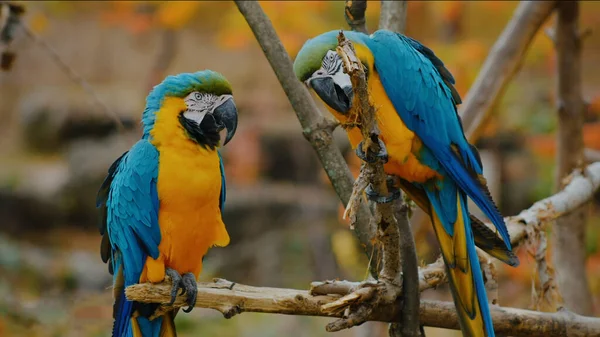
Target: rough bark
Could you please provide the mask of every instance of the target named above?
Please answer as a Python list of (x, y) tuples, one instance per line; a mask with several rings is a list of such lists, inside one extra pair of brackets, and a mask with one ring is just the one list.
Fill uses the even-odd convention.
[(474, 83), (463, 101), (460, 111), (466, 136), (472, 142), (478, 138), (479, 134), (493, 107), (501, 96), (506, 86), (521, 66), (524, 56), (536, 33), (544, 22), (550, 15), (556, 5), (556, 1), (522, 1), (517, 8), (511, 20), (493, 46), (480, 71)]
[[(255, 312), (277, 314), (302, 315), (334, 317), (342, 317), (345, 313), (323, 310), (327, 305), (340, 299), (339, 295), (325, 295), (313, 296), (306, 290), (285, 289), (261, 287), (253, 287), (219, 279), (212, 283), (199, 283), (196, 307), (218, 309), (226, 319), (243, 312)], [(547, 313), (511, 308), (504, 308), (493, 305), (490, 308), (496, 334), (536, 337), (569, 336), (600, 336), (600, 319), (582, 316), (564, 310), (554, 313)], [(419, 314), (421, 323), (427, 326), (458, 330), (459, 326), (453, 302), (422, 300), (420, 305)], [(147, 283), (130, 286), (126, 290), (127, 299), (148, 303), (169, 304), (171, 285), (165, 283), (153, 285)], [(369, 321), (397, 322), (401, 319), (399, 306), (394, 304), (382, 307), (370, 314)], [(185, 295), (177, 297), (174, 307), (186, 306)]]
[[(584, 162), (584, 147), (582, 130), (584, 119), (584, 105), (581, 88), (581, 43), (578, 27), (579, 1), (559, 2), (557, 7), (558, 13), (555, 32), (555, 41), (558, 78), (557, 89), (558, 103), (557, 168), (556, 184), (560, 188), (563, 184), (562, 179), (574, 169), (581, 166)], [(553, 228), (554, 248), (554, 260), (559, 290), (563, 297), (565, 306), (575, 312), (588, 315), (592, 313), (592, 297), (590, 292), (585, 270), (586, 253), (585, 236), (587, 207), (581, 208), (556, 221)]]

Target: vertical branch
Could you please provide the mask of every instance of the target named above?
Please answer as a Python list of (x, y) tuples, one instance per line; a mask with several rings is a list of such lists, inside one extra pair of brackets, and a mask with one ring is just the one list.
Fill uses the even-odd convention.
[[(353, 187), (353, 179), (352, 174), (340, 151), (333, 142), (332, 131), (337, 125), (322, 116), (309, 92), (295, 76), (292, 63), (290, 58), (268, 18), (257, 1), (236, 0), (235, 2), (239, 10), (245, 18), (275, 73), (295, 112), (302, 126), (304, 135), (315, 150), (324, 169), (342, 203), (346, 205), (350, 199)], [(369, 258), (373, 250), (371, 241), (374, 236), (374, 231), (370, 222), (370, 211), (364, 205), (358, 209), (356, 225), (352, 228)], [(371, 273), (376, 276), (377, 272), (372, 269)]]
[(407, 14), (407, 8), (408, 2), (405, 0), (396, 0), (392, 1), (388, 0), (382, 0), (381, 5), (379, 29), (383, 29), (393, 31), (400, 33), (404, 33), (406, 24)]
[(365, 14), (367, 6), (367, 0), (346, 0), (344, 14), (346, 21), (353, 31), (356, 31), (368, 34), (368, 30), (366, 28), (366, 23)]
[[(410, 206), (404, 203), (400, 197), (395, 203), (395, 216), (397, 223), (400, 238), (399, 245), (400, 261), (403, 278), (403, 295), (404, 301), (402, 311), (402, 321), (398, 323), (391, 323), (389, 331), (390, 337), (396, 337), (421, 336), (419, 317), (419, 309), (420, 297), (418, 267), (418, 262), (415, 243), (408, 216)], [(405, 31), (407, 16), (407, 1), (403, 0), (391, 1), (382, 1), (380, 16), (379, 29), (384, 29), (402, 33)]]
[[(563, 187), (562, 179), (570, 172), (584, 163), (583, 153), (584, 149), (582, 130), (584, 119), (584, 113), (581, 89), (581, 41), (578, 28), (579, 1), (560, 2), (557, 6), (558, 12), (555, 34), (555, 46), (557, 54), (557, 63), (558, 81), (557, 85), (558, 109), (558, 119), (557, 184), (559, 188)], [(575, 312), (586, 315), (592, 314), (591, 296), (585, 270), (585, 241), (586, 207), (580, 209), (556, 221), (554, 225), (554, 262), (558, 273), (557, 278), (559, 289), (563, 296), (566, 307)]]

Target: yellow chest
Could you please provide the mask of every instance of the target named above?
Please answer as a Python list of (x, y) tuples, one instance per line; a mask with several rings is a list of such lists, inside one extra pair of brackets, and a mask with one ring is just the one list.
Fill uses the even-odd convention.
[[(165, 265), (178, 271), (200, 273), (202, 257), (212, 245), (225, 246), (229, 243), (229, 237), (222, 220), (219, 205), (221, 186), (220, 162), (217, 151), (203, 148), (190, 139), (180, 125), (175, 112), (161, 109), (157, 114), (157, 119), (152, 134), (153, 138), (152, 142), (159, 151), (159, 167), (157, 188), (160, 203), (159, 212), (159, 224), (162, 236), (159, 249), (165, 260)], [(173, 108), (174, 103), (164, 102), (163, 106)]]
[[(420, 163), (416, 155), (422, 144), (418, 137), (410, 130), (406, 126), (399, 116), (388, 97), (382, 85), (376, 72), (372, 72), (369, 79), (368, 84), (370, 95), (370, 99), (377, 112), (377, 120), (378, 126), (381, 132), (381, 138), (385, 144), (388, 151), (389, 159), (388, 163), (384, 166), (386, 173), (398, 176), (411, 182), (423, 182), (437, 175), (435, 171)], [(347, 131), (350, 142), (354, 149), (363, 138), (358, 128), (354, 128)], [(347, 116), (343, 115), (328, 107), (334, 116), (342, 123), (347, 122)], [(352, 115), (351, 111), (348, 115)]]

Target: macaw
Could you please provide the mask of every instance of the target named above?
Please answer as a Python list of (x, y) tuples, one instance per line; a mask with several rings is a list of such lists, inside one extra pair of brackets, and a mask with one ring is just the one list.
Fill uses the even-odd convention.
[(128, 301), (124, 294), (125, 288), (136, 283), (163, 281), (168, 274), (172, 281), (171, 303), (173, 303), (179, 290), (186, 293), (188, 307), (184, 312), (192, 311), (197, 295), (196, 281), (202, 269), (202, 260), (209, 247), (228, 245), (230, 238), (221, 217), (226, 195), (226, 184), (222, 159), (218, 151), (221, 140), (220, 132), (227, 129), (223, 146), (233, 138), (237, 125), (237, 110), (232, 95), (231, 85), (221, 74), (208, 70), (167, 77), (163, 82), (153, 88), (146, 99), (146, 106), (142, 116), (143, 132), (141, 139), (111, 165), (97, 195), (97, 205), (101, 212), (100, 232), (103, 236), (101, 243), (101, 257), (113, 275), (113, 337), (167, 337), (176, 336), (174, 321), (176, 310), (150, 320), (158, 305)]
[[(463, 334), (474, 337), (484, 336), (493, 337), (494, 333), (484, 284), (475, 245), (511, 266), (519, 265), (519, 261), (512, 251), (509, 235), (502, 216), (493, 201), (482, 173), (482, 164), (477, 149), (466, 140), (456, 106), (462, 101), (454, 86), (454, 78), (441, 61), (431, 50), (412, 38), (386, 30), (380, 30), (371, 35), (356, 32), (344, 31), (345, 36), (353, 43), (357, 56), (364, 66), (371, 103), (377, 108), (376, 117), (384, 149), (377, 155), (383, 159), (385, 173), (399, 177), (399, 186), (416, 204), (430, 215), (448, 273), (448, 277)], [(298, 53), (294, 63), (294, 71), (297, 77), (316, 93), (336, 119), (343, 123), (353, 114), (353, 90), (350, 76), (344, 72), (341, 58), (336, 52), (338, 31), (330, 31), (307, 41)], [(471, 198), (493, 223), (501, 237), (468, 212), (467, 197)], [(366, 160), (374, 160), (362, 151), (360, 129), (353, 128), (346, 131), (350, 141), (358, 156)], [(379, 196), (371, 190), (366, 196), (377, 202), (389, 202), (400, 193), (392, 193), (388, 196)]]

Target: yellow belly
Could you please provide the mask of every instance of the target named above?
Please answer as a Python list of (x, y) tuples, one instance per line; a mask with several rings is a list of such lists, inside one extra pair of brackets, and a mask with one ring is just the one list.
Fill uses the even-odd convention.
[[(386, 173), (398, 176), (410, 182), (424, 182), (431, 178), (437, 176), (437, 173), (426, 165), (421, 164), (415, 155), (421, 147), (422, 143), (414, 133), (406, 127), (395, 110), (382, 85), (376, 72), (371, 72), (369, 80), (369, 88), (371, 101), (377, 110), (377, 120), (378, 126), (381, 132), (381, 138), (385, 144), (389, 155), (389, 161), (384, 166)], [(362, 139), (362, 136), (358, 128), (354, 128), (347, 131), (351, 146), (355, 148)], [(334, 116), (342, 123), (346, 122), (347, 117), (328, 107)]]
[[(230, 240), (221, 217), (219, 205), (221, 187), (220, 162), (216, 151), (204, 149), (187, 137), (175, 118), (163, 121), (158, 114), (152, 142), (160, 151), (157, 189), (160, 203), (158, 220), (161, 232), (160, 254), (157, 260), (148, 257), (141, 281), (161, 282), (164, 278), (165, 266), (182, 273), (192, 272), (197, 278), (202, 269), (202, 258), (211, 246), (226, 246)], [(171, 106), (166, 101), (165, 106)]]

